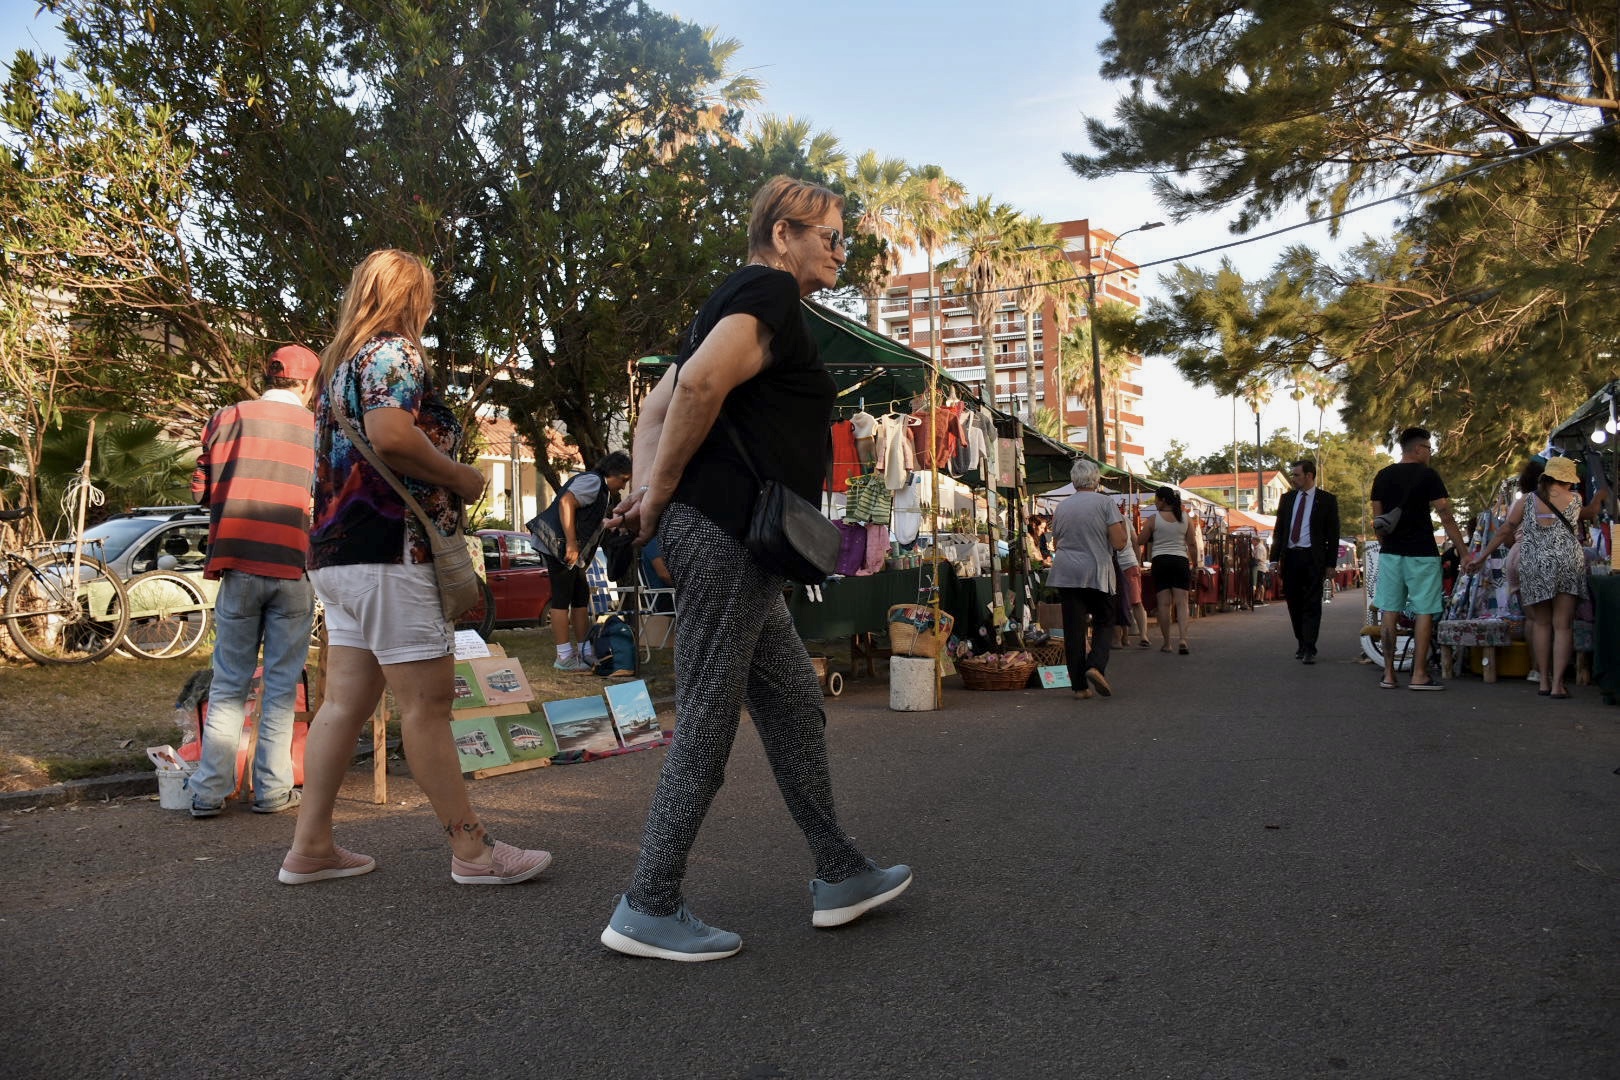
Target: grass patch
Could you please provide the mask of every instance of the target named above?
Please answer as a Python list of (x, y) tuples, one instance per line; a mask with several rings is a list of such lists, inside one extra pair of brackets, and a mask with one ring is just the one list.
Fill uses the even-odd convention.
[[(24, 790), (64, 780), (147, 768), (145, 746), (180, 743), (183, 736), (173, 705), (192, 672), (210, 667), (210, 653), (206, 647), (185, 658), (160, 662), (114, 655), (94, 664), (38, 666), (0, 659), (0, 790)], [(549, 629), (499, 630), (493, 638), (510, 656), (521, 661), (539, 702), (600, 694), (608, 681), (594, 676), (562, 673), (553, 668), (555, 653)], [(640, 672), (655, 700), (672, 696), (674, 683), (670, 650), (658, 650)]]

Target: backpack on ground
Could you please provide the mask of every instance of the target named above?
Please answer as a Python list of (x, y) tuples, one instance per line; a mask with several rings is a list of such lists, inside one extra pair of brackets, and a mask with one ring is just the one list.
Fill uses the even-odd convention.
[(587, 636), (596, 660), (592, 673), (600, 676), (633, 675), (638, 669), (636, 644), (634, 631), (625, 619), (618, 615), (609, 615), (598, 622)]

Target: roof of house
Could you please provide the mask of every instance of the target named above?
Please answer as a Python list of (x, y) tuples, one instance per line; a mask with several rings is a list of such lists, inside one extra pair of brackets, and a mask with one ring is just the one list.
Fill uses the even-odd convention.
[[(1206, 474), (1188, 477), (1181, 482), (1180, 486), (1188, 489), (1209, 488), (1225, 488), (1232, 487), (1234, 474), (1229, 472), (1217, 474)], [(1262, 483), (1268, 485), (1277, 479), (1283, 477), (1283, 473), (1277, 470), (1264, 470)], [(1252, 472), (1239, 472), (1239, 486), (1254, 484), (1256, 473)]]
[[(480, 423), (485, 450), (483, 456), (495, 458), (507, 458), (513, 435), (518, 436), (519, 459), (526, 461), (533, 460), (533, 454), (526, 439), (509, 419), (502, 417), (480, 417)], [(583, 464), (579, 448), (575, 445), (567, 443), (562, 435), (552, 428), (547, 428), (547, 459), (553, 461), (565, 461)]]

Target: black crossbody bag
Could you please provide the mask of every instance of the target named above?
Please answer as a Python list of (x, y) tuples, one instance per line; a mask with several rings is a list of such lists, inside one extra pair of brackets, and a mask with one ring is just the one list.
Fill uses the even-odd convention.
[(764, 569), (803, 584), (812, 585), (822, 583), (836, 568), (841, 541), (839, 529), (818, 508), (778, 481), (761, 477), (730, 420), (722, 415), (720, 419), (737, 453), (758, 484), (757, 496), (743, 544)]

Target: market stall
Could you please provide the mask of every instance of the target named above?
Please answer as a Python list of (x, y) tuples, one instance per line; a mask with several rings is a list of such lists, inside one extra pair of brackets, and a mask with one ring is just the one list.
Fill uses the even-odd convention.
[(1554, 428), (1549, 438), (1549, 447), (1582, 463), (1587, 495), (1598, 486), (1607, 485), (1611, 493), (1588, 550), (1592, 615), (1590, 642), (1583, 640), (1580, 612), (1577, 616), (1577, 648), (1591, 644), (1591, 677), (1601, 689), (1605, 703), (1614, 703), (1620, 695), (1620, 576), (1610, 572), (1615, 566), (1612, 526), (1620, 511), (1613, 493), (1620, 475), (1620, 390), (1620, 380), (1612, 380), (1594, 394), (1568, 418)]
[[(854, 661), (870, 646), (867, 636), (887, 631), (889, 609), (898, 604), (935, 604), (954, 617), (962, 633), (1024, 617), (1036, 594), (1020, 543), (1001, 544), (1022, 538), (1022, 512), (1030, 495), (1065, 484), (1079, 449), (1049, 439), (984, 401), (967, 386), (936, 370), (929, 358), (819, 304), (805, 302), (806, 323), (838, 391), (833, 430), (833, 466), (822, 508), (844, 531), (848, 544), (838, 574), (819, 586), (793, 585), (788, 605), (803, 638), (817, 642), (849, 638)], [(905, 472), (877, 470), (862, 454), (861, 441), (895, 440), (897, 426), (910, 441), (894, 468)], [(644, 391), (660, 377), (670, 358), (650, 357), (637, 362), (632, 376)]]

